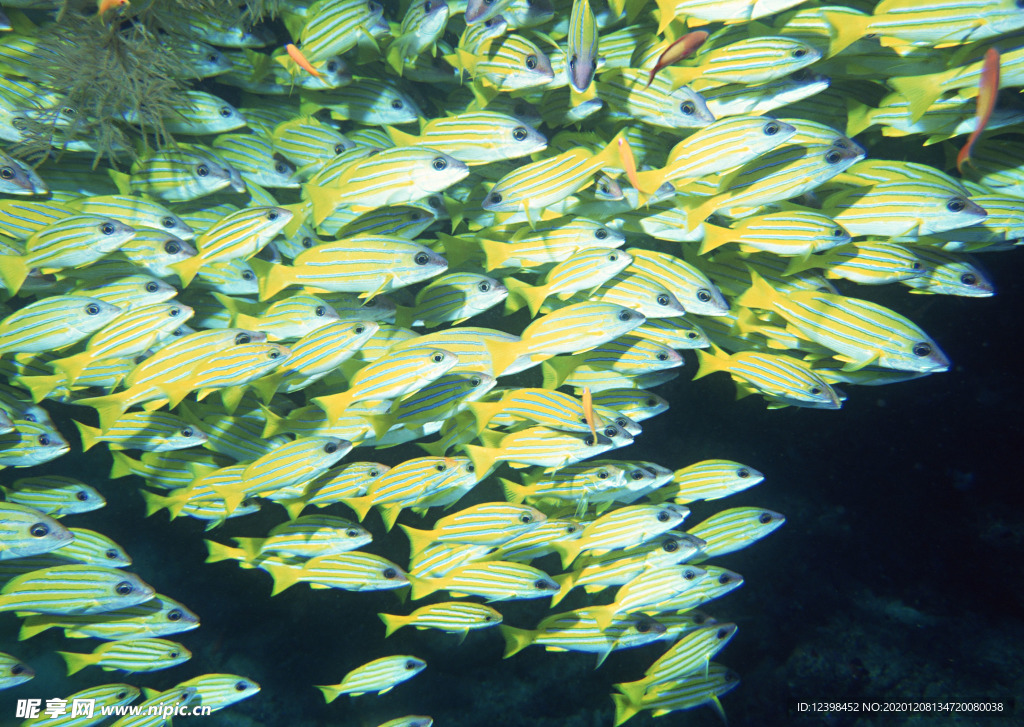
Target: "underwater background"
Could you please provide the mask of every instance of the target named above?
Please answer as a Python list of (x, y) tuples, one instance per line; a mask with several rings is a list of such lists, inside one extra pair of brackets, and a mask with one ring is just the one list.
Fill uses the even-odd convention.
[[(743, 678), (721, 701), (731, 727), (770, 725), (1020, 725), (1024, 719), (1024, 493), (1020, 471), (1024, 449), (1024, 386), (1021, 373), (1024, 264), (1015, 250), (980, 257), (998, 291), (992, 298), (911, 295), (894, 285), (870, 288), (835, 281), (839, 290), (892, 307), (928, 331), (954, 363), (948, 372), (883, 387), (855, 387), (839, 412), (796, 408), (766, 410), (759, 396), (735, 400), (734, 385), (724, 376), (691, 381), (698, 364), (687, 350), (682, 376), (655, 389), (672, 404), (669, 411), (645, 422), (643, 435), (620, 455), (676, 468), (707, 458), (733, 459), (762, 471), (766, 481), (727, 500), (728, 507), (759, 506), (786, 514), (786, 525), (758, 545), (714, 560), (745, 577), (744, 586), (705, 609), (718, 620), (738, 624), (739, 632), (719, 658)], [(373, 726), (403, 714), (431, 715), (435, 724), (454, 727), (588, 727), (612, 723), (611, 684), (637, 679), (666, 646), (657, 644), (614, 653), (595, 671), (593, 654), (551, 653), (535, 646), (503, 661), (504, 642), (496, 628), (470, 632), (462, 643), (446, 633), (405, 629), (386, 639), (377, 613), (409, 611), (396, 592), (350, 592), (296, 587), (271, 598), (269, 575), (229, 562), (206, 564), (204, 522), (159, 513), (147, 519), (137, 477), (108, 480), (111, 458), (103, 446), (82, 453), (71, 418), (80, 418), (81, 409), (50, 401), (45, 405), (72, 446), (71, 453), (29, 472), (73, 476), (97, 488), (107, 500), (106, 508), (72, 517), (67, 523), (103, 532), (132, 555), (132, 571), (199, 614), (201, 628), (173, 636), (194, 653), (187, 665), (145, 675), (137, 682), (164, 690), (190, 674), (210, 672), (240, 673), (262, 685), (259, 694), (211, 716), (179, 721), (214, 726)], [(19, 619), (0, 613), (0, 650), (14, 652), (37, 671), (33, 681), (0, 693), (0, 725), (14, 725), (14, 703), (18, 698), (59, 696), (114, 679), (95, 668), (69, 677), (56, 651), (69, 645), (57, 629), (17, 642)], [(354, 665), (394, 653), (416, 654), (430, 665), (419, 677), (381, 696), (346, 697), (327, 705), (313, 685), (339, 678)], [(1001, 703), (1001, 712), (859, 714), (802, 712), (797, 704), (814, 702)], [(214, 530), (215, 540), (264, 533), (282, 518), (274, 505)], [(644, 712), (631, 719), (631, 725), (720, 725), (721, 719), (707, 706), (656, 718)], [(506, 623), (527, 629), (550, 612), (546, 601), (510, 601), (499, 605)], [(396, 534), (386, 537), (375, 513), (362, 522), (375, 535), (373, 552), (404, 564), (408, 543)], [(890, 143), (872, 149), (871, 157), (943, 163), (940, 151)], [(367, 453), (363, 458), (393, 464), (423, 454), (410, 444), (401, 446)], [(493, 476), (458, 504), (503, 499)], [(723, 508), (721, 503), (693, 503), (692, 524)], [(492, 311), (474, 319), (473, 325), (501, 327), (502, 316)], [(552, 574), (560, 569), (555, 555), (534, 564)], [(0, 471), (0, 485), (27, 474), (11, 468)], [(528, 374), (515, 384), (538, 385)]]

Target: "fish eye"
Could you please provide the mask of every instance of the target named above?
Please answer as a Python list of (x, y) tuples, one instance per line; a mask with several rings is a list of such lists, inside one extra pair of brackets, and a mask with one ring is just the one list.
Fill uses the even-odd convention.
[(29, 412), (24, 412), (22, 417), (25, 421), (34, 422), (38, 421), (35, 415)]
[(913, 347), (912, 351), (915, 356), (921, 357), (925, 357), (931, 354), (933, 349), (929, 344), (921, 342), (917, 344)]
[(606, 239), (609, 235), (608, 231), (604, 228), (598, 228), (594, 234), (597, 239), (602, 240)]
[(482, 382), (482, 379), (478, 377), (472, 377), (470, 380), (471, 386), (475, 388), (476, 387), (480, 386)]
[(109, 549), (104, 552), (105, 557), (108, 559), (113, 560), (117, 558), (119, 554), (115, 549)]
[(420, 266), (425, 265), (429, 262), (430, 258), (428, 254), (424, 252), (419, 252), (414, 258), (415, 263)]
[(376, 477), (380, 474), (379, 470), (375, 469), (371, 469), (367, 473), (369, 477)]
[(627, 425), (627, 420), (624, 418), (620, 418), (615, 419), (615, 424), (622, 429), (624, 429)]
[(758, 519), (761, 524), (766, 524), (772, 521), (772, 516), (768, 513), (761, 513)]
[(326, 307), (321, 305), (316, 307), (314, 312), (317, 317), (322, 317), (326, 316), (327, 312)]
[(764, 126), (763, 129), (764, 134), (768, 136), (772, 136), (778, 133), (780, 129), (779, 125), (775, 122), (770, 122)]
[(151, 293), (156, 293), (159, 289), (159, 285), (155, 281), (151, 281), (146, 283), (144, 287), (146, 292)]
[(89, 494), (84, 491), (78, 491), (75, 493), (75, 497), (78, 501), (83, 502), (87, 501), (89, 498)]
[(353, 538), (360, 536), (360, 532), (354, 528), (350, 528), (345, 531), (345, 536)]
[(267, 212), (265, 216), (267, 220), (272, 222), (277, 220), (279, 216), (278, 211), (272, 210)]
[(617, 253), (611, 253), (607, 258), (609, 262), (615, 262), (619, 259)]
[(657, 296), (656, 301), (659, 305), (664, 306), (668, 306), (670, 301), (668, 295), (662, 294)]
[(834, 237), (842, 237), (846, 234), (845, 233), (844, 229), (840, 227), (835, 227), (837, 228), (834, 228), (832, 233)]
[(635, 469), (630, 472), (630, 478), (636, 481), (644, 479), (644, 473), (639, 469)]
[(50, 436), (44, 434), (39, 436), (37, 440), (40, 446), (49, 446), (51, 442)]
[(533, 584), (536, 590), (549, 590), (549, 585), (547, 581), (543, 579), (537, 579)]
[(595, 442), (595, 438), (591, 435), (587, 434), (583, 439), (585, 446), (593, 446)]
[(432, 163), (433, 168), (438, 171), (442, 171), (447, 168), (448, 162), (443, 158), (439, 157), (434, 159)]
[(391, 107), (396, 110), (401, 110), (404, 106), (404, 102), (400, 99), (394, 99), (391, 103)]
[(591, 61), (591, 69), (596, 70), (598, 66), (597, 60), (596, 58)]
[(727, 628), (720, 628), (716, 633), (716, 638), (720, 639), (724, 639), (728, 637), (731, 631)]
[(751, 476), (750, 470), (746, 468), (741, 468), (736, 471), (736, 476), (741, 479), (745, 479)]
[(334, 145), (333, 149), (334, 149), (335, 156), (336, 155), (343, 153), (345, 149), (344, 145), (340, 143)]
[(245, 681), (240, 681), (235, 683), (234, 687), (236, 691), (240, 692), (248, 690), (248, 685)]
[(444, 361), (445, 357), (443, 353), (439, 352), (436, 352), (431, 356), (431, 360), (435, 363), (440, 363)]
[(636, 623), (637, 632), (642, 634), (646, 633), (651, 630), (651, 624), (645, 620), (643, 620)]
[(131, 594), (134, 590), (133, 586), (130, 582), (126, 581), (121, 581), (116, 585), (114, 589), (117, 594), (124, 596)]
[(957, 213), (964, 210), (967, 206), (967, 202), (960, 198), (954, 198), (947, 201), (946, 207), (950, 212)]
[(682, 575), (684, 579), (689, 581), (693, 580), (697, 577), (697, 573), (691, 569), (685, 569)]
[(691, 116), (696, 113), (696, 105), (691, 101), (685, 101), (680, 104), (679, 109), (682, 114), (687, 116)]
[(679, 547), (678, 541), (674, 539), (667, 539), (662, 545), (662, 550), (669, 553), (677, 551)]
[[(960, 276), (960, 282), (965, 285), (972, 286), (977, 284), (977, 277), (972, 273), (965, 273)], [(1024, 0), (1021, 1), (1024, 2)]]
[(724, 573), (719, 576), (718, 581), (721, 585), (727, 585), (734, 581), (733, 577), (729, 574)]
[(393, 579), (397, 577), (397, 569), (388, 567), (382, 571), (382, 576), (386, 579)]
[(820, 395), (824, 391), (819, 386), (813, 386), (809, 388), (809, 393), (814, 396)]
[(90, 304), (85, 307), (85, 311), (87, 315), (94, 316), (100, 314), (100, 307), (96, 304)]
[(659, 352), (656, 356), (657, 360), (662, 361), (667, 361), (669, 358), (668, 354), (664, 352)]
[(653, 407), (657, 406), (658, 403), (656, 399), (650, 398), (652, 399), (648, 399), (644, 402), (647, 407)]
[(24, 666), (20, 664), (16, 664), (10, 668), (10, 675), (16, 676), (22, 674), (25, 670)]
[(502, 195), (497, 193), (493, 193), (488, 196), (488, 203), (492, 204), (496, 204), (501, 203), (502, 199)]
[(528, 513), (522, 513), (519, 517), (519, 521), (524, 524), (530, 524), (533, 520), (533, 516)]
[(50, 533), (50, 529), (45, 523), (35, 523), (29, 530), (29, 532), (33, 537), (40, 538), (44, 537)]
[(617, 316), (619, 320), (624, 322), (626, 321), (630, 321), (633, 317), (631, 312), (627, 310), (624, 310), (619, 312), (618, 316)]
[(523, 141), (527, 138), (528, 134), (527, 130), (523, 127), (516, 127), (512, 133), (513, 138), (517, 141)]
[(354, 329), (355, 334), (361, 334), (366, 330), (365, 326), (361, 325), (357, 325)]
[(482, 292), (487, 292), (492, 288), (489, 282), (484, 281), (478, 284), (478, 289)]
[(251, 342), (251, 337), (246, 333), (241, 333), (235, 336), (235, 345), (247, 344)]
[(116, 230), (115, 224), (109, 223), (105, 223), (101, 225), (100, 230), (103, 235), (112, 235)]
[(569, 70), (575, 70), (575, 69), (577, 57), (575, 54), (570, 58), (568, 66), (569, 65)]
[(171, 317), (177, 317), (181, 314), (181, 309), (177, 307), (172, 307), (174, 308), (169, 309), (168, 314)]
[(791, 54), (793, 57), (798, 59), (804, 57), (808, 52), (806, 48), (797, 48)]
[(663, 510), (658, 512), (657, 516), (657, 520), (662, 523), (667, 522), (671, 517), (667, 511)]
[(604, 480), (604, 479), (608, 479), (610, 475), (608, 471), (603, 469), (601, 469), (596, 473), (598, 478)]
[(531, 70), (535, 69), (537, 67), (538, 61), (536, 56), (531, 54), (532, 55), (527, 56), (525, 62), (526, 67)]
[(610, 437), (614, 437), (619, 433), (617, 428), (613, 426), (609, 426), (604, 429), (605, 436)]
[(326, 69), (328, 73), (335, 73), (338, 69), (338, 64), (336, 61), (332, 60), (326, 64)]
[(831, 165), (836, 164), (841, 161), (842, 155), (837, 151), (831, 150), (824, 157), (826, 162)]
[(210, 171), (208, 166), (204, 164), (199, 164), (196, 168), (196, 175), (200, 177), (205, 177), (209, 175)]
[(167, 619), (172, 622), (181, 620), (184, 614), (181, 610), (177, 609), (173, 609), (167, 613)]
[(338, 449), (338, 445), (333, 442), (329, 442), (324, 445), (323, 450), (326, 454), (331, 454), (335, 453)]
[(13, 179), (16, 176), (14, 170), (10, 167), (4, 167), (0, 168), (0, 178), (7, 180)]
[(915, 261), (911, 263), (911, 269), (915, 271), (918, 271), (922, 269), (922, 265), (919, 262)]
[(230, 118), (233, 114), (233, 110), (229, 107), (224, 106), (219, 109), (219, 114), (224, 118)]
[(275, 360), (281, 356), (281, 352), (275, 349), (268, 352), (268, 359)]
[(307, 236), (303, 237), (300, 243), (302, 247), (308, 249), (312, 247), (313, 243), (312, 238)]
[(467, 464), (465, 467), (466, 471), (470, 473), (474, 473), (475, 471), (475, 466), (471, 464)]
[(423, 4), (423, 8), (425, 12), (430, 12), (433, 6), (430, 0), (426, 0), (428, 1)]
[(251, 281), (255, 279), (255, 276), (253, 272), (249, 270), (244, 270), (241, 275), (242, 279), (246, 281)]
[(164, 247), (165, 252), (172, 255), (179, 253), (181, 249), (179, 243), (173, 240), (169, 240), (165, 242)]

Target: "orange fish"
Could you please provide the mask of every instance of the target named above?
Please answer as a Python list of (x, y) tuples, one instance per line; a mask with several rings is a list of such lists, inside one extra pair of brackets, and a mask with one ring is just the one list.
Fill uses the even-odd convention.
[(585, 387), (582, 396), (582, 404), (585, 418), (595, 442), (597, 441), (597, 436), (595, 424), (595, 417), (593, 408), (592, 395), (589, 387)]
[(109, 10), (118, 7), (129, 6), (130, 4), (129, 0), (98, 0), (98, 8), (97, 15), (101, 17)]
[(972, 147), (987, 125), (994, 110), (1000, 83), (1000, 52), (994, 48), (989, 48), (985, 54), (979, 82), (979, 91), (976, 102), (976, 111), (977, 125), (965, 144), (957, 155), (956, 164), (958, 171), (962, 171), (962, 165), (970, 160), (970, 155)]
[(627, 177), (632, 185), (639, 191), (639, 181), (636, 168), (635, 158), (628, 142), (625, 138), (620, 136), (618, 139), (620, 158), (624, 166)]
[(293, 44), (289, 43), (284, 47), (289, 56), (301, 67), (316, 78), (320, 78), (322, 74), (313, 67), (298, 48)]
[(705, 31), (691, 31), (673, 42), (659, 57), (657, 62), (651, 71), (645, 88), (650, 86), (657, 73), (662, 69), (687, 57), (697, 50), (705, 41), (709, 34)]

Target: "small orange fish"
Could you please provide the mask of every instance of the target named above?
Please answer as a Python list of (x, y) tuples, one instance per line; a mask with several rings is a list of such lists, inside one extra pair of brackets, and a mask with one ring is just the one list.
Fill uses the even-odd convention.
[(687, 57), (697, 50), (705, 41), (709, 34), (705, 31), (691, 31), (673, 42), (659, 57), (657, 62), (651, 71), (645, 88), (650, 86), (657, 73), (662, 69)]
[(101, 17), (108, 11), (111, 9), (130, 5), (129, 0), (98, 0), (98, 8), (97, 15)]
[(284, 47), (289, 56), (301, 67), (316, 78), (320, 78), (322, 74), (313, 67), (298, 48), (293, 44), (289, 43)]
[(956, 164), (958, 171), (962, 171), (962, 165), (970, 161), (970, 155), (972, 147), (987, 125), (994, 110), (1000, 83), (1000, 52), (994, 48), (989, 48), (985, 54), (979, 82), (979, 91), (976, 102), (976, 112), (977, 124), (975, 129), (957, 155)]
[(635, 158), (628, 142), (624, 137), (619, 137), (618, 142), (620, 157), (624, 165), (627, 177), (635, 189), (639, 190), (639, 180), (637, 174)]
[(585, 387), (582, 396), (582, 404), (585, 418), (595, 442), (597, 441), (597, 436), (595, 424), (595, 417), (593, 408), (592, 395), (589, 387)]

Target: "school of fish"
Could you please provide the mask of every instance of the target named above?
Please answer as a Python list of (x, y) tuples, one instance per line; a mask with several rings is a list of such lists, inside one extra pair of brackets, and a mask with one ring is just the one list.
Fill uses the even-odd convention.
[[(756, 542), (784, 524), (784, 515), (760, 507), (730, 507), (691, 524), (689, 504), (725, 498), (764, 480), (750, 465), (718, 459), (658, 463), (617, 458), (670, 402), (651, 390), (678, 377), (688, 349), (696, 358), (695, 378), (726, 372), (741, 396), (760, 395), (768, 407), (840, 408), (849, 387), (896, 383), (950, 368), (938, 341), (862, 287), (899, 284), (915, 294), (991, 297), (995, 285), (972, 254), (1011, 249), (1024, 232), (1024, 145), (1016, 136), (1024, 111), (998, 90), (1020, 86), (1024, 69), (1024, 4), (1017, 0), (901, 0), (833, 5), (787, 0), (414, 0), (392, 15), (374, 0), (284, 0), (277, 17), (250, 28), (190, 17), (188, 33), (161, 40), (189, 68), (192, 87), (162, 122), (178, 143), (93, 167), (96, 139), (48, 81), (45, 29), (58, 2), (5, 0), (0, 41), (0, 467), (6, 468), (0, 514), (0, 609), (21, 619), (21, 638), (62, 628), (68, 675), (90, 667), (137, 676), (187, 663), (191, 652), (168, 637), (200, 626), (198, 615), (127, 570), (132, 558), (102, 533), (63, 524), (104, 505), (104, 489), (64, 476), (10, 475), (69, 453), (74, 441), (49, 418), (47, 400), (73, 405), (82, 450), (105, 445), (114, 461), (109, 478), (136, 477), (149, 510), (207, 521), (209, 558), (270, 574), (273, 594), (304, 582), (312, 589), (409, 590), (382, 619), (382, 638), (408, 626), (455, 634), (498, 626), (509, 657), (527, 647), (594, 653), (599, 666), (611, 652), (661, 641), (669, 648), (635, 681), (615, 685), (613, 724), (711, 704), (739, 684), (737, 674), (713, 660), (738, 630), (695, 609), (743, 584), (743, 576), (711, 562)], [(205, 673), (161, 693), (115, 682), (70, 695), (107, 705), (189, 703), (221, 709), (260, 691), (243, 675)], [(369, 660), (347, 652), (317, 687), (326, 700), (387, 692), (430, 666), (411, 653)], [(63, 153), (34, 166), (18, 156), (28, 120), (46, 120)], [(536, 624), (503, 624), (501, 601), (551, 597), (551, 613)], [(278, 526), (229, 540), (216, 530), (226, 520), (277, 507)], [(32, 666), (3, 653), (0, 689), (31, 680)], [(139, 8), (105, 0), (90, 23), (121, 23)], [(405, 538), (410, 557), (400, 564), (373, 554), (375, 544)], [(23, 723), (79, 726), (98, 723), (98, 718), (42, 717)], [(944, 165), (922, 164), (922, 147), (941, 143), (948, 151)], [(416, 443), (426, 455), (398, 460), (389, 447)], [(125, 716), (115, 725), (160, 725), (165, 717)], [(406, 715), (386, 725), (429, 727), (431, 717)], [(143, 123), (139, 108), (123, 110), (126, 130)], [(73, 648), (84, 637), (101, 640), (91, 651)]]

